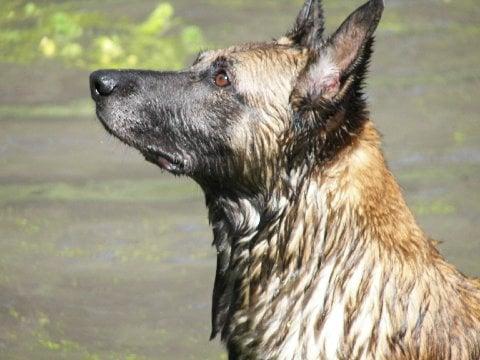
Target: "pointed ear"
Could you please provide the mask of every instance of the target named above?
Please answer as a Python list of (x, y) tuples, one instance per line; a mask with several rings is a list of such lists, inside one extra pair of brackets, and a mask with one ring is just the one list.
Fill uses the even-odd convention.
[(344, 94), (353, 80), (352, 75), (362, 78), (371, 53), (371, 47), (373, 40), (373, 34), (379, 22), (384, 7), (383, 0), (371, 0), (359, 8), (348, 17), (340, 27), (328, 40), (323, 47), (314, 53), (309, 66), (298, 82), (298, 95), (313, 98), (321, 97), (328, 100), (332, 100), (340, 94)]
[(321, 43), (324, 30), (324, 18), (321, 0), (306, 0), (304, 5), (297, 17), (294, 27), (286, 36), (294, 43), (306, 47), (312, 48), (317, 46)]

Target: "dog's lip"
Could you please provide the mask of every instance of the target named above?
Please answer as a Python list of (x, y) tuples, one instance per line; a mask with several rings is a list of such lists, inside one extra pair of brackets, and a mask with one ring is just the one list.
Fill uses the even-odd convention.
[(185, 163), (180, 157), (165, 151), (155, 146), (148, 146), (144, 154), (146, 160), (151, 162), (168, 171), (176, 174), (180, 174), (184, 169)]

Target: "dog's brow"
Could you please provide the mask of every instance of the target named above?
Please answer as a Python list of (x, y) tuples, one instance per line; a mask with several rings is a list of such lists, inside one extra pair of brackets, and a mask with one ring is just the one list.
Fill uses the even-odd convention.
[(213, 61), (213, 66), (215, 67), (222, 68), (226, 67), (231, 64), (230, 63), (226, 57), (222, 55), (215, 59), (214, 63)]
[(201, 60), (205, 55), (208, 51), (207, 50), (203, 50), (199, 52), (198, 53), (194, 61), (194, 65), (195, 64), (201, 61)]

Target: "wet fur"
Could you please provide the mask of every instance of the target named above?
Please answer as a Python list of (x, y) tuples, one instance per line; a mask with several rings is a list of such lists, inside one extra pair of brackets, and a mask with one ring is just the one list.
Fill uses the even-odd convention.
[[(141, 151), (148, 160), (165, 167), (165, 157), (171, 163), (170, 172), (192, 177), (204, 190), (217, 253), (217, 266), (212, 305), (212, 338), (218, 335), (227, 346), (230, 359), (371, 359), (480, 360), (480, 282), (463, 275), (443, 259), (430, 239), (421, 231), (405, 203), (399, 187), (386, 165), (380, 146), (379, 136), (370, 118), (362, 88), (373, 46), (373, 34), (383, 8), (383, 2), (372, 0), (352, 15), (332, 37), (323, 39), (323, 14), (320, 1), (307, 1), (293, 28), (285, 37), (270, 43), (256, 43), (201, 53), (192, 67), (181, 73), (124, 72), (120, 74), (127, 93), (97, 100), (97, 113), (108, 131)], [(212, 87), (210, 77), (220, 66), (229, 70), (233, 85), (225, 90)]]

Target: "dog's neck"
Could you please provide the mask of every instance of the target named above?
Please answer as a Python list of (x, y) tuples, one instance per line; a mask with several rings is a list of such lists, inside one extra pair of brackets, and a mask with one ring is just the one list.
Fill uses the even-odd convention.
[[(326, 264), (333, 258), (345, 257), (357, 246), (362, 234), (366, 232), (380, 231), (386, 233), (376, 237), (379, 246), (389, 246), (398, 252), (405, 246), (424, 247), (423, 236), (414, 221), (400, 194), (398, 187), (386, 168), (379, 146), (378, 133), (368, 124), (355, 141), (333, 160), (323, 166), (312, 167), (308, 165), (298, 166), (282, 176), (268, 195), (242, 195), (235, 193), (221, 193), (207, 198), (214, 235), (214, 244), (217, 249), (217, 275), (214, 292), (213, 317), (213, 335), (222, 329), (222, 337), (227, 339), (237, 318), (244, 316), (242, 309), (247, 312), (258, 306), (259, 301), (269, 302), (293, 284), (300, 271), (309, 273), (309, 277), (301, 276), (306, 281), (313, 281), (319, 266)], [(397, 219), (395, 224), (384, 224), (377, 231), (375, 222), (387, 221), (387, 219)], [(399, 213), (394, 216), (387, 214), (389, 207)], [(404, 246), (399, 241), (399, 235), (404, 238)]]
[[(228, 342), (230, 348), (240, 347), (246, 359), (250, 350), (257, 354), (263, 350), (266, 358), (291, 359), (297, 358), (290, 351), (298, 351), (298, 346), (305, 346), (304, 358), (310, 358), (308, 352), (319, 350), (312, 344), (277, 346), (282, 338), (310, 329), (318, 329), (317, 340), (326, 346), (326, 354), (334, 354), (339, 348), (347, 316), (362, 316), (344, 313), (349, 301), (355, 302), (362, 296), (371, 297), (369, 305), (375, 307), (389, 281), (387, 274), (394, 270), (388, 259), (395, 258), (416, 268), (422, 267), (427, 262), (443, 261), (417, 225), (401, 194), (399, 187), (387, 168), (379, 146), (378, 135), (369, 121), (358, 137), (331, 162), (315, 168), (300, 167), (281, 179), (270, 196), (231, 196), (212, 198), (208, 200), (218, 259), (213, 301), (213, 337), (221, 330), (223, 340)], [(374, 313), (361, 324), (367, 328), (358, 333), (359, 339), (373, 330)], [(363, 339), (361, 346), (367, 346), (367, 339)], [(351, 327), (359, 326), (352, 320)], [(273, 354), (274, 349), (283, 353)]]

